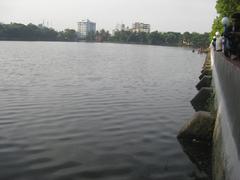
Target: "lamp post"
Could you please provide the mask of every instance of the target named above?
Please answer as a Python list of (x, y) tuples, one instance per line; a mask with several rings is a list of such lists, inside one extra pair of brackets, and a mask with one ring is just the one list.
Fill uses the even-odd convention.
[(224, 27), (224, 32), (225, 32), (227, 27), (229, 26), (230, 22), (228, 17), (223, 17), (221, 21)]
[(224, 34), (223, 49), (223, 53), (224, 51), (225, 56), (229, 57), (230, 55), (230, 51), (229, 38), (228, 40), (229, 33), (227, 29), (228, 26), (230, 25), (230, 21), (228, 17), (223, 17), (221, 21), (224, 27), (224, 31), (223, 36)]

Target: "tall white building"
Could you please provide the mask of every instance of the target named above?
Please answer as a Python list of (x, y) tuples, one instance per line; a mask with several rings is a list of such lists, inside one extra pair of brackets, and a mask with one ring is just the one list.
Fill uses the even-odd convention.
[(143, 32), (150, 33), (150, 24), (146, 24), (138, 22), (135, 22), (132, 26), (132, 31), (135, 32)]
[(83, 39), (87, 37), (86, 36), (90, 33), (95, 33), (96, 31), (96, 23), (92, 22), (91, 21), (87, 19), (88, 20), (83, 20), (79, 22), (78, 23), (78, 31), (79, 37)]

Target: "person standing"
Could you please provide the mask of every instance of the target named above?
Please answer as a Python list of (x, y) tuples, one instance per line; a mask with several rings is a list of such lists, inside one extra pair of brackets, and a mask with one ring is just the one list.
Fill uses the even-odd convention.
[(218, 31), (217, 33), (216, 31), (216, 46), (215, 44), (216, 48), (216, 51), (221, 52), (222, 52), (222, 43), (223, 39)]
[(212, 40), (210, 45), (212, 46), (215, 51), (216, 49), (216, 37), (214, 36)]

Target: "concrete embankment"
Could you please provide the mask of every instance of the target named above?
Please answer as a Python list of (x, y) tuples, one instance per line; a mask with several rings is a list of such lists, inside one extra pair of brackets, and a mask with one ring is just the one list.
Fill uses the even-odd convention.
[(199, 77), (200, 81), (196, 86), (198, 92), (195, 97), (191, 100), (191, 104), (196, 111), (190, 120), (183, 127), (179, 132), (178, 137), (179, 141), (182, 146), (184, 151), (188, 156), (193, 163), (197, 166), (202, 173), (198, 178), (207, 180), (212, 178), (212, 148), (213, 132), (215, 124), (215, 113), (213, 105), (214, 94), (212, 86), (212, 65), (210, 57), (210, 54), (208, 54), (205, 60), (201, 73)]
[[(197, 95), (192, 99), (191, 103), (196, 111), (197, 111), (193, 117), (180, 131), (178, 137), (182, 141), (190, 141), (186, 146), (192, 146), (193, 142), (203, 142), (209, 145), (211, 150), (209, 152), (209, 146), (204, 146), (200, 152), (205, 151), (205, 157), (209, 155), (209, 158), (205, 158), (205, 164), (211, 164), (211, 167), (201, 168), (214, 180), (240, 180), (240, 62), (236, 62), (226, 59), (222, 53), (211, 50), (211, 51), (206, 58), (200, 77), (200, 82), (195, 86), (199, 91)], [(190, 159), (197, 159), (199, 162), (199, 158), (197, 157), (190, 157)]]
[(213, 174), (214, 180), (240, 180), (240, 161), (239, 157), (240, 153), (240, 70), (239, 66), (230, 61), (225, 58), (221, 52), (217, 52), (211, 51), (211, 57), (213, 69), (213, 83), (216, 95), (216, 101), (217, 115), (214, 132), (213, 139)]

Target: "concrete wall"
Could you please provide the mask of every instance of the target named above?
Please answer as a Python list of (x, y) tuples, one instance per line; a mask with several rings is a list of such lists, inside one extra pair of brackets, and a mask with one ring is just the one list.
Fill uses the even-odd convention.
[(240, 67), (236, 66), (231, 62), (225, 59), (225, 58), (221, 52), (217, 52), (211, 51), (211, 56), (213, 68), (213, 86), (215, 86), (217, 105), (218, 110), (216, 123), (214, 132), (213, 159), (213, 176), (215, 180), (240, 180)]

